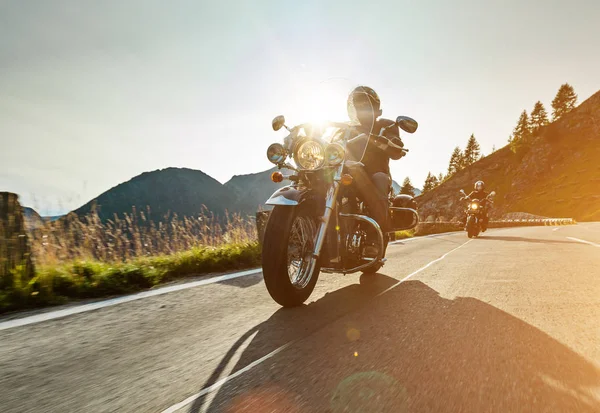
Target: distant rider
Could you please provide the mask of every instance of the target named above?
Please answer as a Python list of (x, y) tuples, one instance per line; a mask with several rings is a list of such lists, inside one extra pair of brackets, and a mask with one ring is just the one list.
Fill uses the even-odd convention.
[(467, 198), (471, 200), (476, 199), (480, 200), (483, 211), (482, 210), (483, 218), (481, 228), (482, 228), (482, 232), (486, 232), (489, 219), (488, 216), (488, 207), (487, 198), (489, 194), (485, 190), (485, 186), (484, 182), (480, 180), (475, 183), (474, 189), (471, 193), (467, 195)]

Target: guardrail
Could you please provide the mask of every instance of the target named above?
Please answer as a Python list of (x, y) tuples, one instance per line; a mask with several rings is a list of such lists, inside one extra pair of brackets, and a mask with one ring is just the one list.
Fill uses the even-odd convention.
[[(545, 226), (568, 225), (573, 225), (577, 222), (571, 218), (548, 218), (546, 219), (525, 219), (503, 220), (490, 220), (488, 224), (488, 228), (502, 228), (509, 227), (532, 226)], [(438, 232), (452, 231), (454, 230), (459, 231), (464, 228), (464, 223), (456, 222), (420, 222), (415, 231), (415, 235), (426, 235)]]
[[(575, 220), (571, 218), (547, 218), (543, 219), (524, 219), (502, 220), (490, 220), (487, 228), (499, 228), (529, 226), (543, 226), (572, 225), (576, 224)], [(456, 222), (420, 222), (415, 229), (414, 236), (427, 235), (446, 232), (461, 231), (464, 229), (464, 223)], [(256, 222), (258, 231), (259, 239), (261, 243), (264, 234), (264, 230), (270, 211), (261, 211), (256, 214)]]

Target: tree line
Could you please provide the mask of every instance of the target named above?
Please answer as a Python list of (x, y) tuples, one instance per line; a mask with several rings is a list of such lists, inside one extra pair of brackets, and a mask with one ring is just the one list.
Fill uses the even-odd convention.
[[(533, 138), (538, 136), (541, 129), (550, 123), (546, 109), (541, 101), (537, 101), (529, 116), (526, 110), (523, 110), (512, 133), (509, 137), (508, 142), (512, 151), (516, 153), (529, 146)], [(566, 82), (559, 89), (551, 104), (552, 108), (552, 121), (556, 121), (571, 111), (576, 107), (577, 97), (573, 87)]]
[[(508, 140), (510, 148), (515, 154), (530, 145), (532, 138), (538, 136), (541, 129), (550, 123), (546, 109), (541, 101), (536, 101), (530, 115), (524, 110), (520, 115), (516, 125)], [(458, 145), (452, 152), (446, 174), (441, 173), (437, 176), (429, 172), (423, 186), (423, 193), (430, 191), (463, 169), (473, 164), (484, 157), (474, 134), (471, 134), (463, 151)], [(575, 108), (578, 98), (571, 84), (565, 83), (559, 89), (551, 104), (552, 108), (552, 121), (556, 121)], [(401, 193), (414, 195), (414, 188), (407, 176), (401, 188)], [(497, 149), (493, 145), (492, 154)]]

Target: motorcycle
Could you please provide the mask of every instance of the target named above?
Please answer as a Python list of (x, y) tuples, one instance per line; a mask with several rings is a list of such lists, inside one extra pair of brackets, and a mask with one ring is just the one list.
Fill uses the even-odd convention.
[(484, 200), (474, 199), (470, 199), (468, 195), (461, 188), (460, 192), (463, 196), (461, 200), (469, 200), (466, 211), (467, 217), (465, 229), (469, 238), (477, 237), (481, 232), (485, 232), (486, 229), (483, 225), (483, 221), (486, 213), (487, 205), (492, 203), (492, 199), (496, 193), (493, 190)]
[[(304, 123), (291, 128), (285, 125), (285, 117), (279, 116), (271, 121), (274, 132), (284, 128), (289, 132), (282, 142), (270, 145), (267, 151), (268, 160), (279, 167), (271, 176), (273, 182), (291, 181), (290, 185), (280, 188), (265, 203), (273, 207), (266, 224), (263, 237), (262, 267), (265, 284), (270, 295), (276, 302), (285, 307), (299, 306), (306, 301), (314, 289), (320, 272), (348, 274), (359, 272), (370, 274), (377, 272), (385, 263), (384, 252), (387, 246), (385, 237), (378, 223), (370, 216), (367, 205), (357, 196), (353, 183), (354, 179), (350, 171), (353, 166), (360, 166), (370, 139), (378, 145), (395, 145), (383, 136), (384, 130), (380, 131), (380, 135), (358, 133), (353, 126), (345, 123), (329, 122), (318, 124)], [(414, 228), (419, 222), (415, 201), (408, 195), (394, 195), (390, 192), (389, 207), (391, 230), (396, 231)], [(392, 125), (412, 134), (417, 130), (418, 124), (414, 119), (400, 115)], [(287, 169), (293, 172), (284, 176), (280, 169)], [(286, 161), (289, 157), (294, 160), (295, 166)], [(375, 245), (375, 251), (368, 247)]]

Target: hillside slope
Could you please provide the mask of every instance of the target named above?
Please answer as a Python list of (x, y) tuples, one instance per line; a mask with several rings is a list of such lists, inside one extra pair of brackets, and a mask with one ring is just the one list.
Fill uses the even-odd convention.
[(600, 92), (597, 92), (570, 113), (541, 130), (532, 142), (531, 149), (515, 154), (506, 146), (458, 173), (433, 190), (417, 198), (422, 220), (432, 217), (448, 220), (462, 215), (464, 206), (459, 200), (459, 189), (470, 192), (476, 180), (484, 180), (488, 191), (495, 190), (497, 194), (492, 216), (498, 216), (510, 212), (521, 212), (550, 217), (572, 217), (581, 221), (600, 220)]
[[(275, 183), (271, 181), (270, 177), (273, 172), (277, 170), (277, 166), (270, 169), (258, 173), (243, 175), (237, 175), (232, 177), (229, 181), (224, 184), (225, 188), (231, 191), (235, 194), (235, 198), (234, 202), (236, 209), (246, 214), (252, 214), (260, 208), (264, 208), (264, 204), (269, 197), (279, 188), (289, 184), (289, 182)], [(282, 170), (283, 173), (288, 173), (288, 170)]]
[(23, 216), (24, 218), (25, 226), (28, 230), (32, 230), (44, 226), (44, 220), (39, 214), (39, 213), (32, 208), (26, 207), (22, 207)]
[(224, 215), (226, 209), (234, 203), (236, 196), (229, 191), (219, 182), (201, 171), (184, 168), (168, 168), (144, 173), (107, 191), (73, 212), (79, 215), (84, 215), (90, 212), (95, 202), (101, 220), (111, 219), (116, 212), (120, 217), (124, 213), (130, 213), (133, 206), (139, 211), (145, 211), (150, 208), (150, 218), (157, 221), (162, 219), (167, 213), (175, 213), (180, 216), (196, 216), (202, 211), (203, 205), (217, 215)]

